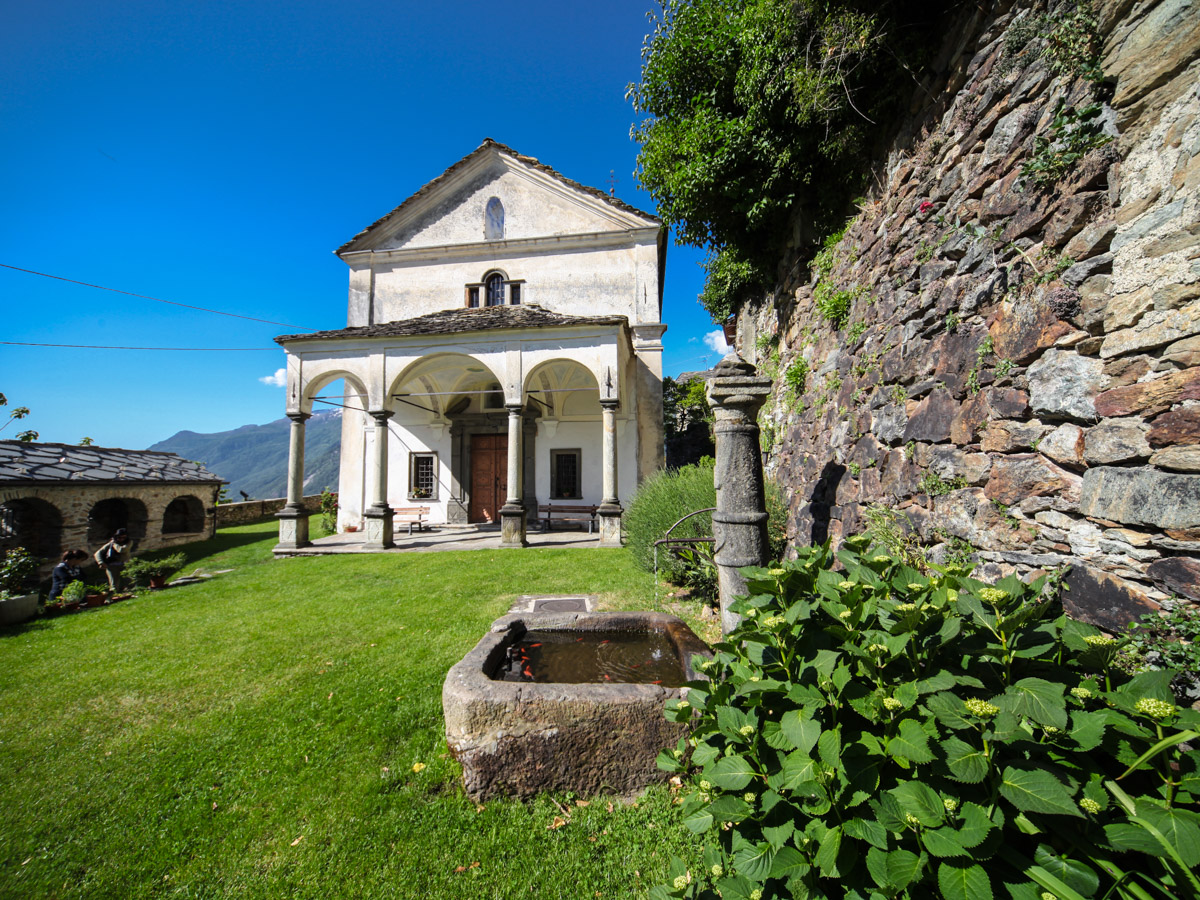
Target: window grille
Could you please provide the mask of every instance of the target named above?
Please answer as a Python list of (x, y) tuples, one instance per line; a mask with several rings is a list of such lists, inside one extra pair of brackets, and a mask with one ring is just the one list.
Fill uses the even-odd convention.
[(486, 279), (486, 302), (487, 306), (499, 306), (504, 304), (504, 279), (502, 275), (498, 273), (494, 273)]
[(581, 482), (581, 451), (577, 449), (568, 450), (551, 450), (551, 500), (568, 499), (582, 499)]
[(411, 499), (436, 499), (437, 477), (436, 453), (415, 453), (410, 455), (410, 484), (409, 491)]

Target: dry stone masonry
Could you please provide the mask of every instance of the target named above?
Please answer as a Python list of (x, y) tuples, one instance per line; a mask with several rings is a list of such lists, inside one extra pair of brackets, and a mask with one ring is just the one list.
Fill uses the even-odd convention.
[[(762, 417), (769, 470), (791, 496), (790, 527), (795, 540), (836, 539), (865, 527), (865, 510), (877, 505), (900, 512), (938, 559), (973, 551), (986, 578), (1071, 565), (1069, 605), (1098, 623), (1115, 629), (1174, 595), (1200, 601), (1200, 8), (1191, 0), (1103, 0), (1094, 7), (1097, 59), (1106, 82), (1088, 80), (1085, 65), (1046, 37), (1083, 6), (998, 3), (971, 9), (935, 68), (941, 73), (917, 90), (908, 124), (889, 150), (875, 185), (841, 239), (813, 269), (788, 259), (775, 296), (744, 308), (738, 320), (739, 349), (775, 378), (774, 397)], [(850, 303), (840, 330), (819, 312), (834, 296)]]

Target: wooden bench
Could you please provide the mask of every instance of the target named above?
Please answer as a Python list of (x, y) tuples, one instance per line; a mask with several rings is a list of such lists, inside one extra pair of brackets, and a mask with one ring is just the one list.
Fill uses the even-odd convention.
[(538, 518), (543, 521), (544, 530), (549, 531), (552, 527), (552, 517), (557, 514), (561, 519), (565, 518), (579, 521), (583, 516), (587, 516), (588, 533), (592, 534), (596, 523), (597, 506), (593, 505), (542, 504), (538, 506)]
[(422, 530), (426, 527), (425, 518), (430, 514), (430, 507), (404, 507), (402, 508), (394, 508), (393, 513), (399, 524), (408, 524), (408, 535), (413, 534), (413, 526), (416, 525), (418, 531)]

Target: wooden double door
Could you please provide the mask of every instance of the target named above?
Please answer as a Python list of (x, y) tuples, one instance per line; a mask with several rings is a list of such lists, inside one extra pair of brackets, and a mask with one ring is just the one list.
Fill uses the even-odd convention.
[(507, 499), (507, 470), (508, 440), (506, 434), (473, 434), (470, 443), (470, 496), (468, 510), (468, 521), (472, 523), (498, 522), (500, 508)]

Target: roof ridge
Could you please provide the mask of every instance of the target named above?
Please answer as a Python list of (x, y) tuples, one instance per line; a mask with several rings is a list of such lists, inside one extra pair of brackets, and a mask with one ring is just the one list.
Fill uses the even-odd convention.
[(600, 189), (585, 185), (570, 178), (534, 157), (524, 155), (502, 142), (486, 137), (478, 147), (454, 163), (383, 216), (364, 228), (334, 251), (339, 256), (353, 244), (381, 227), (412, 202), (428, 193), (484, 150), (493, 149), (547, 174), (566, 185), (595, 197), (622, 211), (649, 219), (661, 225), (661, 220), (656, 216), (639, 209)]

